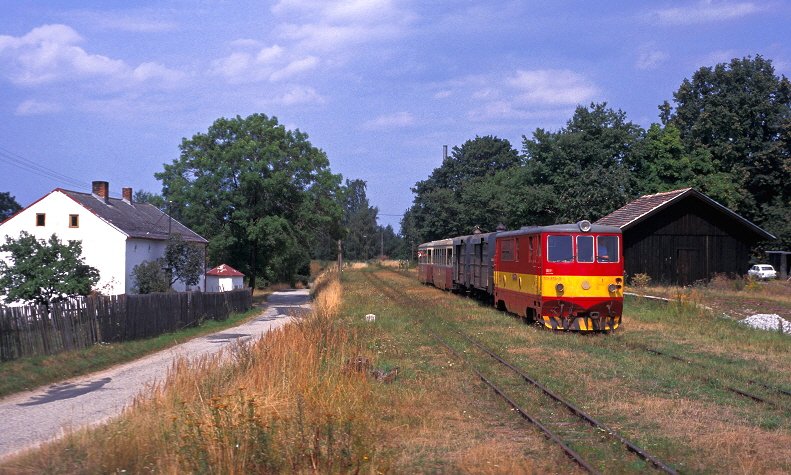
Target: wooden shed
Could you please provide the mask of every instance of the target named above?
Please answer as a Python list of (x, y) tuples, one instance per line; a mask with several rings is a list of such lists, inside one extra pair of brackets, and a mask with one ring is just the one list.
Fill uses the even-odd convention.
[(597, 221), (596, 224), (616, 226), (623, 231), (625, 272), (628, 277), (641, 273), (649, 275), (655, 282), (688, 285), (698, 281), (711, 279), (714, 274), (745, 275), (749, 267), (750, 249), (760, 241), (775, 240), (774, 236), (703, 194), (691, 188), (643, 196)]

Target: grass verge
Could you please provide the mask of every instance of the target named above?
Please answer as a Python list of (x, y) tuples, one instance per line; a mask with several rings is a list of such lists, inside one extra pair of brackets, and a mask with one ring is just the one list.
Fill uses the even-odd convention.
[[(110, 368), (174, 346), (194, 338), (215, 332), (241, 324), (261, 312), (259, 308), (254, 308), (246, 312), (232, 315), (224, 321), (206, 321), (199, 327), (185, 329), (177, 332), (164, 334), (154, 338), (120, 343), (100, 344), (84, 349), (60, 353), (55, 355), (22, 358), (14, 361), (0, 363), (0, 397), (27, 390)], [(273, 289), (255, 291), (253, 298), (254, 304), (263, 304)]]

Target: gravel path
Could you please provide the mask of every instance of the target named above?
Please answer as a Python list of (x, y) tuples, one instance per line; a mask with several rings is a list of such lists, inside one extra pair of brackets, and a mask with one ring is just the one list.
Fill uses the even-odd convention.
[(66, 430), (100, 423), (119, 414), (125, 406), (131, 404), (136, 396), (149, 385), (166, 375), (174, 360), (180, 357), (192, 358), (216, 352), (237, 339), (257, 339), (271, 329), (281, 326), (291, 320), (290, 314), (309, 307), (309, 294), (307, 290), (291, 290), (274, 293), (268, 300), (266, 309), (262, 314), (245, 324), (218, 333), (200, 337), (144, 358), (100, 372), (0, 399), (0, 458), (18, 451), (58, 437)]

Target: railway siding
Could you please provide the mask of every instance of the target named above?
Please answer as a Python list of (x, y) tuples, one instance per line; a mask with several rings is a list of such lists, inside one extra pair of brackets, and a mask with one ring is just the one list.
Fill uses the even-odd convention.
[[(400, 367), (398, 382), (386, 388), (393, 398), (381, 404), (390, 406), (384, 412), (399, 427), (392, 434), (393, 449), (403, 454), (396, 466), (406, 472), (420, 466), (425, 473), (427, 453), (432, 453), (430, 467), (474, 473), (584, 473), (583, 469), (486, 385), (483, 380), (430, 334), (434, 331), (512, 399), (523, 410), (558, 435), (565, 444), (592, 460), (591, 465), (600, 473), (661, 473), (653, 463), (629, 454), (623, 443), (584, 423), (577, 422), (566, 409), (561, 410), (542, 393), (513, 375), (449, 328), (451, 324), (555, 392), (677, 473), (732, 473), (791, 472), (791, 415), (784, 409), (756, 402), (723, 388), (723, 381), (701, 382), (699, 371), (687, 364), (668, 362), (629, 345), (660, 341), (673, 345), (699, 344), (699, 351), (726, 353), (730, 342), (748, 346), (774, 369), (788, 364), (788, 357), (773, 351), (778, 342), (753, 340), (747, 328), (702, 314), (694, 309), (630, 301), (625, 311), (624, 328), (609, 336), (559, 333), (524, 324), (522, 320), (469, 299), (418, 284), (414, 273), (372, 269), (345, 275), (344, 285), (354, 303), (348, 308), (373, 335), (369, 349), (376, 367)], [(448, 443), (426, 442), (425, 435), (438, 431), (450, 432)], [(776, 385), (788, 380), (789, 376), (768, 371), (766, 380)], [(376, 321), (363, 323), (366, 313), (377, 313)], [(421, 414), (404, 422), (401, 413)], [(418, 392), (425, 396), (416, 405), (413, 398)], [(752, 368), (752, 362), (736, 362)]]

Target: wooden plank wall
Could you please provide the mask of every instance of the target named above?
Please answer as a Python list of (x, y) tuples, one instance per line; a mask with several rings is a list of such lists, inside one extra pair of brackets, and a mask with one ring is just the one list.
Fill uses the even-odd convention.
[(648, 274), (656, 282), (689, 285), (701, 280), (707, 280), (719, 273), (731, 276), (742, 276), (749, 267), (749, 251), (755, 239), (754, 233), (741, 223), (729, 216), (703, 204), (698, 200), (689, 199), (651, 217), (624, 232), (624, 261), (626, 273), (630, 276), (640, 273)]
[(98, 343), (120, 342), (153, 337), (161, 334), (199, 325), (206, 320), (225, 320), (230, 314), (249, 310), (252, 301), (250, 289), (239, 289), (226, 292), (157, 293), (142, 295), (89, 296), (53, 304), (49, 310), (44, 306), (0, 307), (0, 361), (9, 361), (27, 356), (50, 355), (69, 350), (85, 348)]

